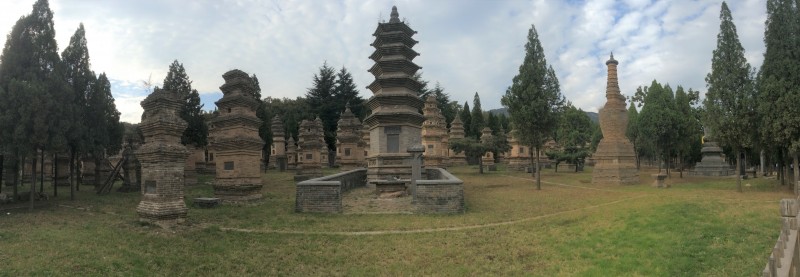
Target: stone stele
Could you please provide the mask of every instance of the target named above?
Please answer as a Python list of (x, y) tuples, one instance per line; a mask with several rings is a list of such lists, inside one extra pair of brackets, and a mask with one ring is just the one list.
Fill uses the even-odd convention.
[(599, 111), (600, 122), (603, 138), (600, 142), (593, 156), (596, 162), (593, 172), (592, 184), (609, 184), (628, 185), (637, 184), (639, 180), (638, 171), (635, 165), (635, 153), (632, 145), (625, 135), (628, 121), (625, 99), (620, 92), (617, 76), (617, 68), (618, 62), (612, 55), (606, 63), (608, 71), (606, 94), (607, 101), (604, 107)]

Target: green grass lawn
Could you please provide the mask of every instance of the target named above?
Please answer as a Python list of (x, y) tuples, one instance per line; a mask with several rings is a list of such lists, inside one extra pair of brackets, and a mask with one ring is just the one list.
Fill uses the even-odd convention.
[[(775, 187), (775, 181), (761, 178), (743, 181), (750, 184), (744, 193), (736, 192), (735, 180), (730, 178), (679, 178), (676, 171), (668, 181), (673, 188), (659, 189), (651, 187), (650, 171), (642, 171), (642, 184), (634, 186), (591, 186), (591, 168), (581, 173), (544, 171), (542, 191), (536, 190), (529, 174), (501, 170), (480, 175), (475, 167), (458, 167), (450, 169), (465, 182), (467, 213), (459, 215), (294, 214), (294, 186), (291, 173), (269, 172), (264, 177), (264, 200), (254, 204), (201, 209), (190, 206), (187, 224), (173, 231), (137, 223), (135, 209), (140, 195), (114, 192), (105, 196), (96, 196), (86, 188), (77, 194), (77, 201), (68, 201), (68, 190), (60, 190), (60, 197), (38, 205), (34, 211), (0, 204), (0, 276), (39, 275), (123, 276), (162, 275), (301, 275), (425, 275), (644, 276), (759, 276), (779, 232), (778, 200), (793, 197), (787, 187)], [(212, 195), (211, 177), (200, 176), (201, 185), (186, 188), (186, 199)]]

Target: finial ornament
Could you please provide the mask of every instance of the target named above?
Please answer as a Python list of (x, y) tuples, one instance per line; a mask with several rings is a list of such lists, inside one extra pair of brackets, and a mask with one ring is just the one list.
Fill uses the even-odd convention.
[(612, 50), (610, 53), (610, 59), (613, 60), (614, 59), (613, 52)]
[(399, 18), (399, 14), (395, 5), (394, 7), (393, 5), (392, 10), (390, 15), (390, 19), (389, 23), (398, 23), (400, 22)]

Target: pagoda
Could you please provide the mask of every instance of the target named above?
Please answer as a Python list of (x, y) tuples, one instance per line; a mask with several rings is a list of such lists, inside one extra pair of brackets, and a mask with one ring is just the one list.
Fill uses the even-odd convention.
[(506, 153), (506, 160), (508, 163), (508, 168), (516, 170), (524, 170), (531, 165), (531, 149), (520, 142), (518, 136), (518, 130), (513, 130), (507, 134), (507, 138), (510, 148), (509, 152)]
[(317, 178), (322, 176), (321, 168), (322, 158), (322, 153), (321, 149), (327, 148), (324, 141), (324, 136), (322, 123), (320, 119), (316, 118), (315, 120), (303, 120), (299, 127), (300, 131), (299, 135), (297, 169), (295, 177), (295, 181), (301, 181), (313, 178)]
[[(456, 116), (450, 125), (449, 134), (449, 141), (465, 138), (465, 132), (464, 128), (463, 123), (460, 118), (460, 116)], [(448, 164), (455, 166), (467, 165), (467, 161), (466, 156), (464, 152), (454, 153), (456, 152), (448, 150)]]
[(220, 88), (223, 93), (223, 97), (215, 103), (220, 113), (211, 122), (212, 127), (210, 131), (212, 139), (209, 148), (215, 153), (216, 165), (216, 176), (213, 188), (215, 196), (226, 202), (238, 202), (256, 200), (262, 198), (261, 190), (263, 186), (260, 169), (263, 141), (259, 135), (259, 128), (261, 121), (256, 115), (256, 111), (260, 103), (255, 94), (255, 88), (251, 79), (248, 74), (238, 69), (234, 69), (223, 74), (225, 82)]
[(350, 107), (348, 103), (338, 122), (336, 142), (337, 154), (337, 161), (342, 171), (346, 171), (361, 167), (363, 158), (363, 144), (361, 138), (362, 135), (361, 130), (362, 124), (358, 118), (351, 112)]
[(142, 192), (142, 198), (136, 209), (140, 221), (152, 223), (164, 227), (170, 227), (185, 220), (187, 212), (187, 208), (184, 201), (184, 178), (185, 160), (190, 152), (181, 143), (181, 137), (187, 124), (179, 115), (182, 104), (182, 98), (177, 93), (157, 88), (146, 98), (140, 103), (144, 111), (140, 125), (140, 129), (144, 137), (144, 144), (135, 151), (141, 164)]
[(701, 161), (695, 165), (693, 169), (689, 171), (689, 176), (725, 176), (734, 175), (735, 171), (725, 160), (722, 148), (713, 140), (708, 127), (703, 129), (705, 134), (702, 139), (702, 147), (701, 151), (702, 157)]
[(290, 135), (288, 140), (286, 149), (287, 163), (287, 169), (292, 170), (296, 169), (297, 165), (297, 145), (294, 139), (295, 138)]
[(399, 19), (397, 8), (393, 6), (389, 22), (379, 23), (373, 35), (375, 39), (371, 45), (376, 49), (369, 57), (376, 63), (368, 70), (376, 78), (368, 87), (374, 94), (365, 104), (373, 112), (364, 119), (370, 134), (370, 145), (368, 161), (368, 180), (372, 181), (393, 178), (411, 179), (411, 154), (405, 151), (415, 143), (420, 143), (421, 135), (421, 126), (425, 118), (418, 112), (423, 106), (423, 101), (418, 97), (422, 84), (413, 78), (419, 67), (411, 61), (420, 54), (411, 49), (418, 42), (411, 38), (416, 32)]
[(608, 68), (606, 95), (607, 101), (604, 107), (599, 112), (601, 130), (603, 135), (593, 156), (596, 162), (593, 171), (592, 184), (608, 184), (629, 185), (639, 183), (638, 171), (635, 165), (635, 155), (633, 146), (625, 135), (628, 121), (625, 99), (620, 92), (617, 76), (617, 69), (618, 61), (614, 59), (613, 52), (606, 64)]
[(275, 115), (271, 123), (271, 128), (273, 135), (273, 141), (271, 147), (270, 164), (271, 166), (279, 169), (279, 171), (285, 171), (287, 167), (286, 142), (284, 130), (284, 126), (281, 119), (280, 115)]
[(422, 138), (422, 144), (425, 148), (424, 156), (424, 166), (437, 167), (444, 167), (447, 156), (447, 147), (446, 143), (447, 135), (443, 117), (440, 110), (437, 106), (437, 99), (431, 94), (426, 100), (423, 110), (423, 114), (425, 121), (423, 122), (421, 134)]
[[(482, 165), (490, 171), (495, 171), (496, 169), (494, 153), (488, 150), (481, 158)], [(482, 143), (487, 143), (493, 139), (492, 130), (488, 127), (484, 127), (481, 132), (482, 134), (480, 138)]]

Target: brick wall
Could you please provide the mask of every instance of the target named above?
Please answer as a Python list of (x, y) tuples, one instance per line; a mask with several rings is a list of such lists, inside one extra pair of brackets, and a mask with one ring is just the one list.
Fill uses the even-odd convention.
[(296, 188), (296, 195), (295, 212), (341, 213), (342, 209), (342, 193), (357, 187), (361, 187), (366, 185), (366, 171), (365, 167), (354, 170), (304, 181), (297, 183)]
[(416, 213), (442, 213), (446, 214), (463, 213), (465, 209), (463, 182), (445, 170), (438, 168), (425, 169), (429, 180), (417, 180), (415, 200)]

